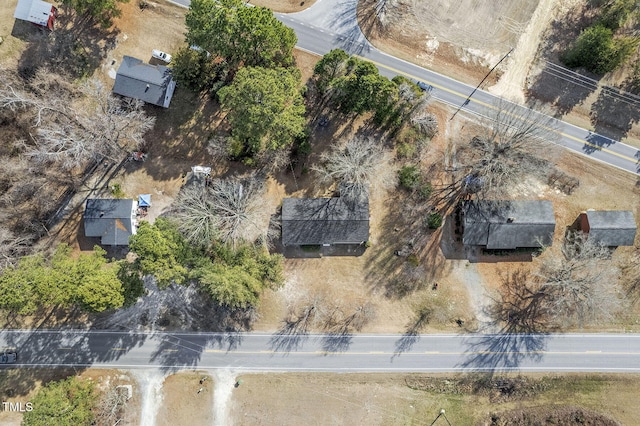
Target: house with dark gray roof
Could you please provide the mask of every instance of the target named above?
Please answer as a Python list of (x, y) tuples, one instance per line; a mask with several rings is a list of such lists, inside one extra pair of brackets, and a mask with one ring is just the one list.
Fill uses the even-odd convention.
[(128, 245), (130, 236), (136, 233), (136, 218), (137, 204), (134, 200), (128, 199), (87, 199), (84, 217), (85, 236), (90, 237), (101, 237), (101, 245), (119, 246)]
[(555, 219), (552, 203), (547, 200), (485, 201), (466, 201), (462, 206), (463, 244), (473, 246), (481, 246), (487, 249), (500, 249), (533, 248), (551, 245), (555, 228)]
[(328, 249), (322, 250), (324, 254), (338, 254), (330, 248), (340, 248), (345, 250), (340, 254), (362, 254), (366, 243), (369, 238), (369, 209), (368, 196), (358, 200), (349, 199), (342, 197), (334, 197), (332, 198), (284, 198), (282, 208), (282, 242), (285, 247), (298, 246), (318, 246)]
[(602, 245), (611, 247), (624, 246), (633, 246), (636, 234), (637, 228), (634, 216), (632, 211), (603, 211), (589, 210), (580, 214), (579, 221), (579, 229), (588, 235), (588, 239)]
[(124, 56), (122, 63), (118, 69), (114, 86), (113, 92), (120, 95), (141, 100), (147, 103), (168, 108), (175, 89), (176, 84), (172, 77), (171, 70), (165, 66), (161, 65), (151, 65), (143, 62), (142, 60), (128, 56)]

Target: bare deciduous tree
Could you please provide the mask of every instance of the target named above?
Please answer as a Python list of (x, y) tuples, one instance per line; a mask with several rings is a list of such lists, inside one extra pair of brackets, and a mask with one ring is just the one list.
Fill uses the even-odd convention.
[[(88, 84), (80, 91), (74, 91), (61, 77), (47, 74), (43, 71), (39, 71), (34, 78), (37, 86), (32, 88), (21, 87), (16, 79), (7, 79), (0, 88), (0, 106), (15, 111), (20, 110), (31, 114), (35, 129), (30, 142), (26, 144), (25, 156), (41, 164), (57, 163), (67, 170), (85, 162), (89, 159), (106, 157), (115, 160), (121, 159), (126, 151), (139, 148), (143, 141), (143, 135), (154, 126), (154, 118), (145, 115), (142, 101), (116, 98), (99, 83), (95, 81)], [(65, 87), (65, 91), (51, 89)]]
[(180, 193), (175, 202), (172, 214), (177, 220), (179, 229), (191, 243), (203, 246), (207, 246), (216, 239), (235, 244), (240, 241), (253, 241), (259, 237), (265, 227), (258, 223), (264, 212), (263, 194), (264, 190), (264, 182), (255, 175), (245, 179), (234, 178), (225, 180), (215, 179), (205, 186), (191, 186), (186, 188)]
[(368, 186), (376, 175), (382, 163), (383, 150), (372, 138), (354, 137), (347, 142), (343, 147), (336, 147), (321, 157), (322, 166), (311, 168), (321, 174), (324, 181), (340, 183), (341, 195), (356, 198), (368, 193)]
[(426, 111), (422, 111), (421, 113), (417, 114), (411, 118), (411, 124), (415, 126), (422, 133), (429, 138), (433, 138), (438, 131), (438, 124), (437, 117), (432, 113)]
[(397, 6), (397, 0), (376, 0), (375, 8), (375, 12), (379, 22), (382, 27), (385, 28), (389, 25), (390, 21), (388, 14), (393, 8)]
[(483, 127), (484, 131), (472, 138), (470, 142), (462, 146), (457, 150), (455, 170), (463, 172), (454, 178), (462, 187), (466, 179), (472, 178), (484, 194), (493, 194), (500, 193), (510, 186), (515, 184), (522, 176), (533, 173), (537, 174), (544, 173), (548, 167), (546, 162), (540, 158), (541, 150), (550, 148), (549, 142), (557, 138), (554, 119), (531, 108), (523, 108), (518, 105), (501, 101), (491, 109), (491, 115)]
[(624, 302), (618, 282), (619, 269), (610, 259), (611, 254), (608, 248), (588, 240), (585, 235), (579, 233), (565, 243), (562, 251), (564, 256), (545, 256), (536, 272), (530, 274), (520, 271), (511, 274), (505, 279), (494, 309), (496, 319), (505, 320), (519, 327), (521, 331), (534, 331), (541, 328), (561, 328), (573, 325), (598, 324), (610, 319), (622, 309)]
[(96, 409), (96, 421), (98, 425), (111, 426), (117, 424), (121, 421), (128, 402), (128, 395), (125, 388), (121, 387), (112, 387), (103, 393), (98, 402)]

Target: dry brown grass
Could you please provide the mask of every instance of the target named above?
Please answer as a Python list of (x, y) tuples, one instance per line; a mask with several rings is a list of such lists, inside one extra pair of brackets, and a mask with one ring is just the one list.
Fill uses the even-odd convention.
[[(640, 395), (640, 382), (636, 375), (591, 375), (577, 374), (545, 376), (536, 374), (528, 374), (523, 377), (545, 384), (528, 396), (509, 400), (493, 398), (491, 392), (471, 392), (467, 389), (455, 389), (454, 381), (466, 377), (462, 375), (379, 374), (265, 374), (242, 376), (243, 385), (234, 391), (234, 399), (231, 414), (235, 422), (250, 425), (302, 424), (312, 419), (319, 424), (362, 424), (377, 425), (400, 424), (430, 424), (444, 407), (448, 421), (455, 425), (486, 424), (490, 412), (503, 412), (517, 408), (525, 410), (531, 407), (542, 407), (572, 405), (595, 411), (617, 420), (622, 424), (635, 424), (640, 413), (640, 408), (632, 401)], [(406, 384), (418, 381), (445, 382), (448, 378), (446, 390), (423, 391), (409, 388)]]
[[(182, 372), (167, 377), (162, 386), (162, 403), (156, 415), (156, 424), (160, 426), (167, 426), (181, 424), (195, 426), (213, 424), (214, 417), (213, 412), (214, 386), (213, 380), (207, 373), (191, 372)], [(206, 376), (206, 380), (200, 384), (200, 380)]]

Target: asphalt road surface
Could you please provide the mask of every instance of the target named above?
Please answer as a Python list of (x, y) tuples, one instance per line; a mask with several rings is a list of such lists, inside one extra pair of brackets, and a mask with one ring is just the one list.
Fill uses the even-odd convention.
[[(469, 102), (465, 102), (468, 96), (474, 91), (473, 87), (377, 50), (366, 40), (357, 23), (356, 16), (356, 0), (318, 0), (313, 6), (301, 12), (290, 14), (275, 14), (277, 18), (294, 30), (298, 38), (297, 47), (315, 54), (323, 55), (336, 47), (373, 62), (379, 69), (381, 74), (391, 78), (397, 75), (403, 75), (414, 80), (426, 82), (434, 87), (432, 94), (436, 100), (455, 107), (461, 107), (461, 111), (491, 118), (491, 111), (499, 102), (500, 98), (482, 90), (476, 90)], [(553, 130), (557, 138), (551, 142), (593, 159), (635, 174), (640, 176), (640, 150), (620, 142), (559, 120), (554, 120)], [(190, 0), (168, 0), (174, 3), (186, 7), (190, 5)], [(526, 107), (514, 105), (515, 110), (523, 111)]]
[(464, 335), (295, 335), (244, 333), (153, 333), (49, 330), (45, 331), (0, 331), (0, 347), (18, 351), (18, 363), (6, 367), (58, 367), (63, 366), (117, 368), (156, 368), (167, 371), (186, 369), (212, 369), (223, 368), (247, 371), (410, 372), (533, 371), (640, 372), (640, 334), (630, 334)]
[[(475, 88), (440, 74), (425, 69), (377, 50), (366, 39), (360, 30), (355, 19), (355, 0), (319, 0), (314, 6), (302, 12), (291, 14), (275, 14), (279, 19), (294, 30), (298, 38), (297, 46), (310, 52), (322, 55), (334, 48), (339, 48), (371, 61), (377, 65), (383, 75), (391, 78), (397, 75), (403, 75), (414, 80), (426, 82), (434, 87), (432, 94), (438, 100), (467, 112), (491, 118), (491, 111), (501, 101), (498, 97), (482, 90), (477, 90), (467, 104), (465, 101)], [(640, 150), (617, 141), (559, 120), (554, 120), (553, 128), (558, 138), (552, 142), (596, 160), (606, 163), (635, 174), (640, 174)], [(515, 114), (527, 116), (526, 107), (511, 104)]]

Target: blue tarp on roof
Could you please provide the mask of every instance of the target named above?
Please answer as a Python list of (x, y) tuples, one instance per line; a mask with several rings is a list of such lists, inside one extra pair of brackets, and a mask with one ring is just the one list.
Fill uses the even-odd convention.
[(140, 194), (138, 200), (138, 206), (141, 207), (150, 207), (151, 205), (151, 194)]

